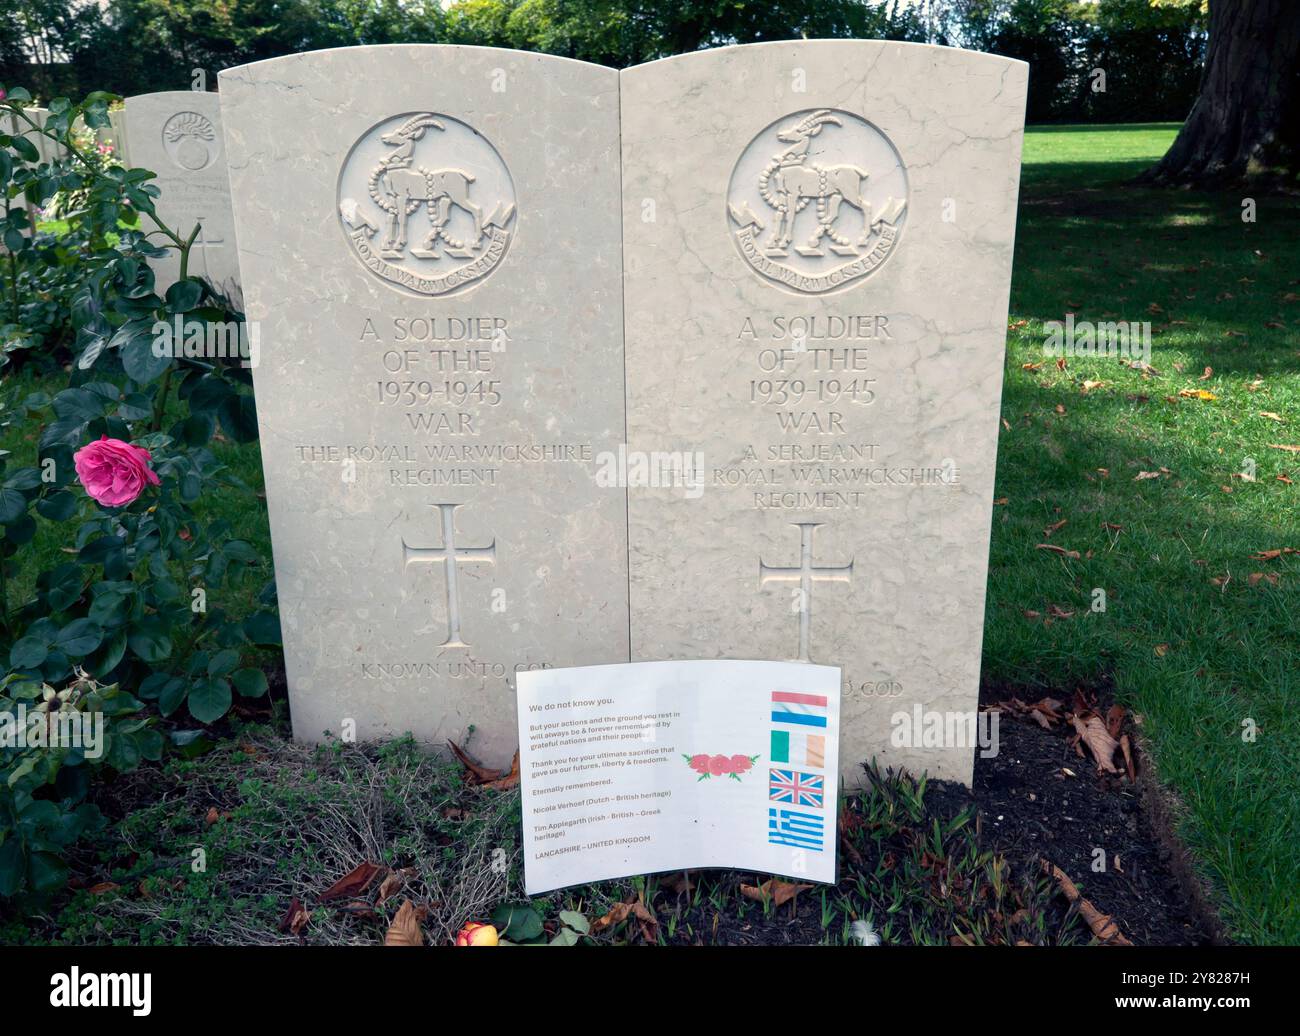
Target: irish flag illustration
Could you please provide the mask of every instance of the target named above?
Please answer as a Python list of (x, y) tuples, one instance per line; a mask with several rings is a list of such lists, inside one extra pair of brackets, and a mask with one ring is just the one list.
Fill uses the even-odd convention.
[(771, 720), (774, 728), (770, 736), (770, 760), (774, 763), (783, 763), (824, 769), (827, 720), (827, 700), (826, 696), (785, 691), (773, 691), (771, 695)]
[(772, 763), (783, 763), (825, 769), (825, 735), (807, 733), (796, 731), (772, 730), (771, 734), (770, 747), (770, 758)]

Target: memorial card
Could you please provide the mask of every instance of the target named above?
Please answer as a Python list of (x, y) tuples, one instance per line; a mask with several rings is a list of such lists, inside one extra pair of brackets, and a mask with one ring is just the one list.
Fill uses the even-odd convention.
[(737, 868), (825, 883), (835, 882), (840, 685), (839, 668), (789, 662), (708, 660), (631, 663), (524, 672), (518, 675), (520, 764), (526, 891), (531, 895), (570, 885), (637, 874), (709, 867)]

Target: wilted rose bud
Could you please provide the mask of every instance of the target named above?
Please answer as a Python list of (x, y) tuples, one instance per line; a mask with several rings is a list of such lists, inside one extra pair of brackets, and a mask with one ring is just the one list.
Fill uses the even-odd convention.
[(455, 946), (498, 946), (498, 931), (491, 925), (470, 922), (465, 925), (456, 936)]

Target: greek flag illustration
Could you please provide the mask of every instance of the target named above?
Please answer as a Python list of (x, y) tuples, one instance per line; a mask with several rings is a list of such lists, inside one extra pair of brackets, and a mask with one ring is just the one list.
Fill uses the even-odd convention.
[(822, 851), (824, 826), (821, 815), (788, 809), (773, 808), (769, 808), (769, 843), (779, 845)]

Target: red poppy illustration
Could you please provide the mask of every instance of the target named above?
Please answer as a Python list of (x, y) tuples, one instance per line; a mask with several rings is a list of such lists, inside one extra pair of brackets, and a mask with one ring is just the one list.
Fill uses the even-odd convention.
[(693, 755), (682, 754), (689, 767), (700, 775), (699, 780), (705, 780), (711, 777), (727, 777), (740, 781), (740, 775), (752, 769), (760, 755), (749, 756), (742, 754), (729, 755), (700, 753)]

